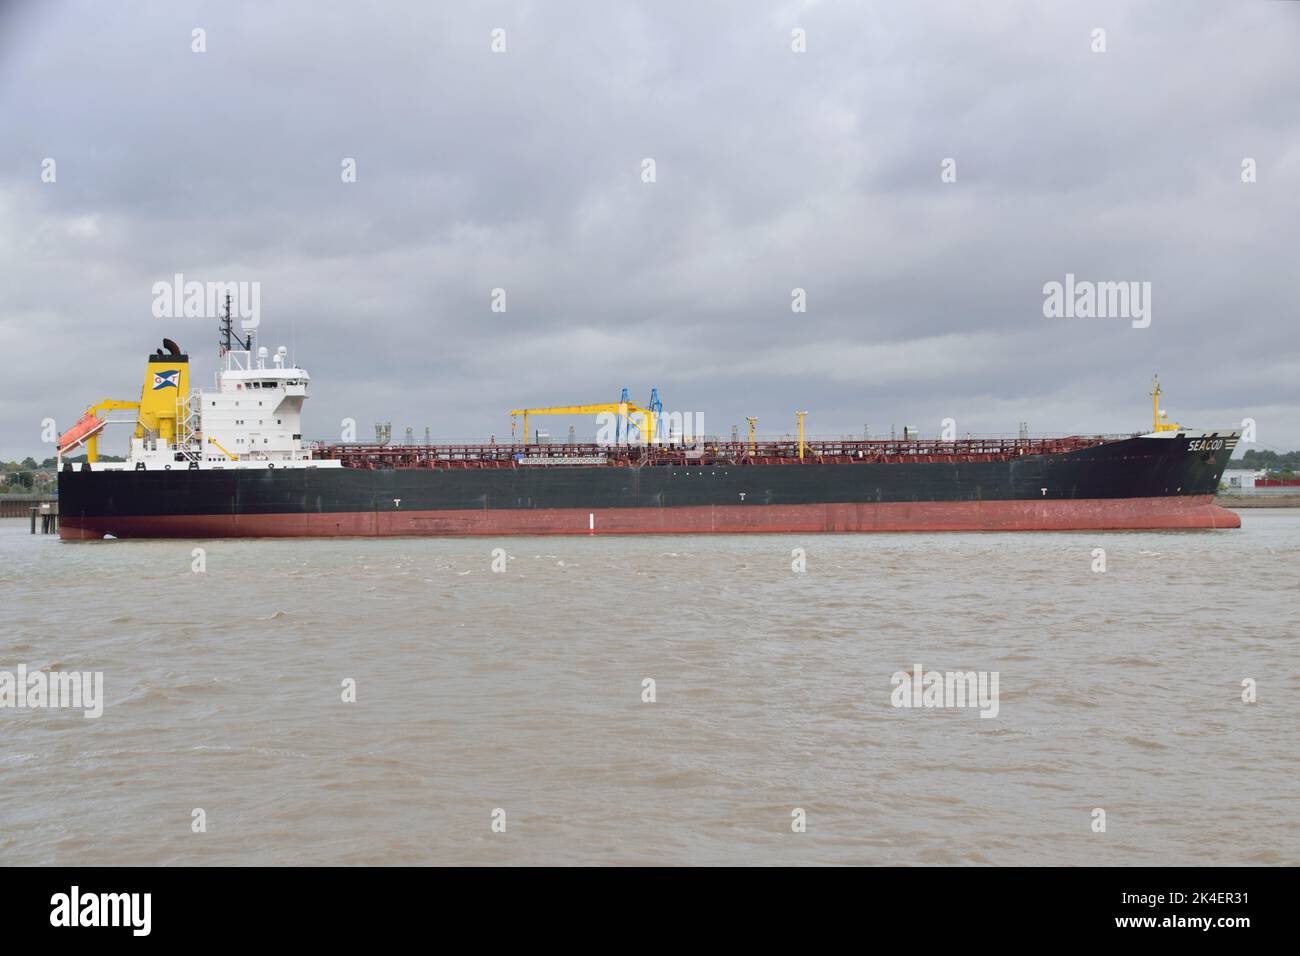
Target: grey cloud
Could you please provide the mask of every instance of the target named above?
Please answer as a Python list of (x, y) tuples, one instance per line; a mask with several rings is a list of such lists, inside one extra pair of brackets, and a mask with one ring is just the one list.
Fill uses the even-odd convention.
[[(1268, 446), (1300, 447), (1295, 251), (1300, 214), (1300, 132), (1294, 117), (1300, 13), (1295, 4), (1169, 2), (1138, 5), (967, 4), (588, 4), (556, 4), (93, 4), (34, 5), (0, 17), (0, 337), (7, 388), (0, 406), (0, 457), (36, 454), (41, 417), (71, 421), (89, 401), (138, 389), (141, 357), (169, 334), (212, 369), (211, 322), (152, 318), (150, 285), (170, 276), (261, 281), (265, 343), (290, 342), (318, 383), (307, 417), (308, 435), (333, 437), (343, 416), (467, 439), (508, 433), (510, 407), (614, 398), (625, 384), (641, 399), (658, 384), (669, 407), (701, 412), (718, 433), (752, 413), (774, 434), (793, 428), (793, 408), (809, 408), (812, 431), (834, 435), (956, 418), (962, 432), (1012, 432), (1026, 418), (1035, 432), (1128, 431), (1145, 425), (1150, 373), (1160, 371), (1173, 416), (1215, 426), (1253, 415)], [(1041, 286), (1065, 275), (1153, 282), (1153, 326), (1134, 330), (1121, 320), (1045, 320)], [(509, 53), (489, 53), (489, 30), (507, 29)], [(790, 53), (791, 27), (808, 30), (808, 54)], [(489, 312), (490, 289), (508, 289), (509, 312)], [(958, 183), (939, 183), (940, 160), (957, 158)], [(43, 157), (58, 159), (58, 184), (39, 182)], [(807, 289), (809, 313), (791, 314), (790, 290)], [(1242, 157), (1258, 160), (1259, 182), (1240, 183)], [(208, 30), (208, 53), (190, 53), (192, 27)], [(358, 160), (358, 183), (339, 182), (342, 158)], [(1090, 30), (1107, 28), (1108, 52), (1090, 53)], [(656, 159), (658, 183), (640, 183), (639, 162)]]

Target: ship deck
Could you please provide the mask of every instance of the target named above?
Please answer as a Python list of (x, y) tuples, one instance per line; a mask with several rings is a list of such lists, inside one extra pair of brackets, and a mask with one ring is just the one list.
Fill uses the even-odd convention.
[(968, 438), (949, 441), (922, 439), (821, 440), (805, 441), (801, 459), (799, 442), (791, 440), (744, 442), (703, 441), (685, 444), (639, 445), (604, 445), (594, 443), (409, 444), (314, 443), (311, 450), (314, 459), (340, 461), (344, 467), (363, 469), (458, 469), (670, 466), (851, 464), (858, 463), (946, 463), (1010, 461), (1025, 456), (1062, 454), (1139, 436), (1128, 435), (1033, 438)]

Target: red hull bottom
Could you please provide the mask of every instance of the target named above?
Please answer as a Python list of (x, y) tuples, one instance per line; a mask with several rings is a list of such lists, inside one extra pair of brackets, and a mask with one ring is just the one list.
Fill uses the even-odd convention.
[(60, 517), (60, 537), (67, 539), (98, 539), (109, 533), (117, 537), (332, 537), (612, 534), (775, 533), (1029, 531), (1206, 529), (1240, 527), (1240, 516), (1214, 503), (1212, 496), (1121, 499), (987, 501), (793, 505), (706, 506), (674, 508), (482, 510), (408, 511), (245, 515), (181, 515), (97, 518)]

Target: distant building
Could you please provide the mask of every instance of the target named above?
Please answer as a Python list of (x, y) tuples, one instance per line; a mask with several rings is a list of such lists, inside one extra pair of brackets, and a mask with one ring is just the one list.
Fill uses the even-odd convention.
[(1253, 489), (1257, 478), (1265, 477), (1266, 472), (1262, 469), (1228, 468), (1223, 473), (1222, 481), (1231, 491)]

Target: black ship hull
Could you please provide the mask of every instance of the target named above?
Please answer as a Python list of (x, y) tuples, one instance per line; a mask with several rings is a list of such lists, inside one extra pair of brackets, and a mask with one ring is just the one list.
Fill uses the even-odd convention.
[(59, 473), (61, 535), (66, 538), (141, 537), (528, 534), (946, 530), (1039, 530), (1239, 527), (1238, 516), (1212, 503), (1234, 442), (1220, 438), (1134, 437), (1056, 454), (1028, 455), (997, 461), (974, 460), (756, 464), (526, 465), (498, 468), (261, 467), (190, 470), (65, 470)]

